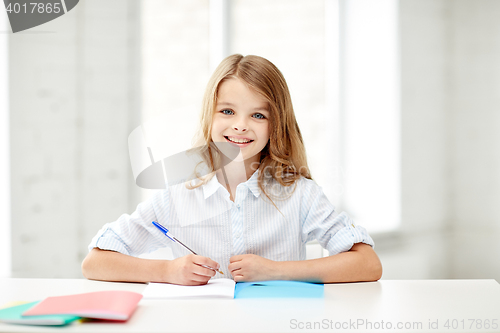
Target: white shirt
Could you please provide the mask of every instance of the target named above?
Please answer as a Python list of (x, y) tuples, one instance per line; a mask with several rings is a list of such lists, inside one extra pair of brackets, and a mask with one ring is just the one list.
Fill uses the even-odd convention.
[(220, 264), (221, 269), (227, 278), (231, 276), (227, 268), (231, 256), (241, 254), (254, 254), (276, 261), (287, 261), (306, 260), (306, 243), (315, 239), (332, 255), (350, 250), (353, 244), (361, 242), (374, 246), (374, 242), (363, 227), (356, 225), (346, 213), (337, 214), (319, 186), (314, 181), (303, 178), (296, 181), (295, 189), (291, 195), (284, 199), (295, 187), (282, 187), (274, 178), (267, 182), (266, 191), (276, 194), (278, 190), (282, 195), (278, 198), (271, 197), (279, 210), (262, 194), (257, 182), (258, 170), (247, 181), (238, 185), (234, 202), (230, 200), (229, 192), (220, 184), (215, 176), (206, 184), (191, 190), (186, 188), (184, 184), (175, 185), (158, 192), (148, 200), (138, 205), (136, 211), (130, 215), (124, 214), (117, 221), (105, 224), (89, 244), (89, 250), (95, 247), (135, 256), (153, 251), (161, 247), (171, 247), (175, 258), (190, 254), (186, 249), (170, 240), (153, 225), (152, 220), (162, 224), (169, 232), (199, 255), (209, 257)]

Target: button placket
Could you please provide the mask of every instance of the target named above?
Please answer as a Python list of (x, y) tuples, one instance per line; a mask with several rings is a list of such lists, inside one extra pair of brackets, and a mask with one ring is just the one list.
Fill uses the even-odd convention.
[(235, 200), (232, 204), (231, 213), (234, 220), (232, 224), (233, 228), (233, 234), (232, 232), (233, 240), (233, 244), (236, 254), (240, 254), (245, 253), (245, 247), (243, 234), (244, 228), (244, 221), (242, 205), (246, 197), (248, 189), (240, 184), (237, 188), (236, 193)]
[(244, 250), (244, 246), (242, 243), (241, 237), (242, 233), (241, 228), (242, 230), (242, 224), (240, 212), (238, 208), (237, 207), (236, 203), (233, 202), (232, 209), (231, 207), (232, 223), (232, 229), (233, 229), (232, 233), (234, 252), (236, 254), (242, 254)]

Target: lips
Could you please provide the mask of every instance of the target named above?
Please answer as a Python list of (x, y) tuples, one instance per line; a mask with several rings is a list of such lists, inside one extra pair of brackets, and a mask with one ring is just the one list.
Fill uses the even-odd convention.
[(230, 142), (238, 144), (246, 144), (255, 141), (247, 138), (240, 138), (236, 137), (224, 136), (224, 138)]

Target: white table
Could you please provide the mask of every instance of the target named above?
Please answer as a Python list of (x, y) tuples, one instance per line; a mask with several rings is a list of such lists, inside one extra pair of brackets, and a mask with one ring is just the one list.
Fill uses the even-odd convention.
[[(216, 299), (142, 300), (132, 318), (127, 323), (93, 322), (74, 324), (60, 328), (40, 327), (0, 324), (0, 332), (100, 332), (327, 332), (480, 332), (500, 332), (500, 285), (494, 280), (383, 280), (378, 282), (325, 285), (325, 299)], [(46, 297), (104, 290), (126, 290), (141, 292), (145, 288), (145, 284), (116, 283), (92, 281), (81, 279), (0, 279), (0, 305), (15, 301), (35, 301)]]

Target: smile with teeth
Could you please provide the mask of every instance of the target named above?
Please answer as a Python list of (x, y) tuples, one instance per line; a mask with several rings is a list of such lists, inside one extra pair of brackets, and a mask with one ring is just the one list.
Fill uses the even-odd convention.
[(244, 139), (240, 139), (232, 137), (226, 136), (224, 136), (227, 140), (235, 143), (239, 143), (240, 144), (253, 142), (255, 140)]

